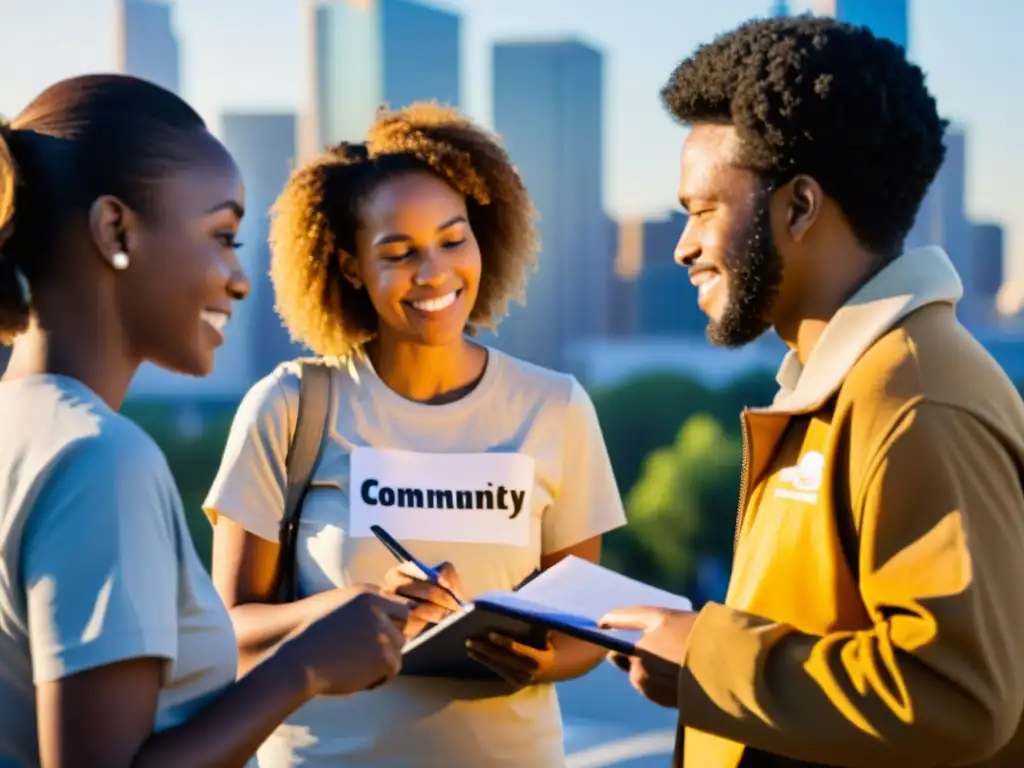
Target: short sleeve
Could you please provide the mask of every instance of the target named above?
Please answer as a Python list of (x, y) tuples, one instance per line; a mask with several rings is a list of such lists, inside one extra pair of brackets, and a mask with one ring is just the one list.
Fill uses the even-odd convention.
[(561, 480), (553, 504), (545, 511), (543, 523), (542, 552), (546, 555), (562, 550), (625, 525), (626, 519), (622, 501), (593, 403), (581, 385), (573, 378), (565, 419)]
[(114, 437), (103, 433), (76, 443), (57, 461), (34, 503), (22, 538), (21, 576), (25, 591), (28, 629), (34, 682), (39, 685), (104, 665), (135, 658), (156, 657), (174, 663), (177, 653), (180, 570), (178, 531), (173, 517), (180, 512), (180, 501), (167, 465), (157, 447), (140, 434), (124, 441), (115, 430)]
[(214, 525), (220, 515), (234, 521), (251, 533), (271, 542), (278, 542), (280, 521), (284, 511), (287, 478), (286, 459), (298, 406), (299, 392), (299, 378), (282, 367), (253, 386), (243, 399), (234, 418), (220, 467), (203, 505), (204, 510)]

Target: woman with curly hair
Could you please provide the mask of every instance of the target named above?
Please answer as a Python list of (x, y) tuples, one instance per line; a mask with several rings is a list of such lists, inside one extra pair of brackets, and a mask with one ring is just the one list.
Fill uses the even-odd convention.
[[(320, 453), (299, 518), (296, 558), (299, 599), (282, 604), (274, 596), (281, 520), (286, 506), (289, 444), (295, 431), (300, 382), (296, 363), (285, 364), (252, 388), (239, 408), (220, 470), (204, 507), (215, 524), (214, 579), (234, 618), (244, 666), (330, 605), (343, 588), (366, 582), (413, 601), (405, 633), (410, 638), (483, 591), (511, 589), (536, 570), (547, 569), (568, 555), (598, 561), (602, 535), (626, 521), (592, 402), (574, 378), (528, 364), (471, 340), (477, 328), (493, 328), (522, 291), (538, 250), (533, 208), (521, 180), (497, 139), (457, 113), (429, 103), (379, 115), (364, 144), (338, 146), (295, 172), (276, 204), (271, 234), (273, 275), (279, 312), (293, 336), (330, 362), (332, 404)], [(595, 648), (556, 634), (538, 651), (501, 636), (471, 641), (469, 655), (498, 674), (491, 682), (407, 676), (355, 699), (322, 698), (309, 703), (284, 724), (260, 750), (261, 765), (432, 766), (557, 766), (565, 763), (561, 721), (553, 683), (585, 674), (602, 658)], [(377, 522), (426, 562), (443, 562), (440, 586), (395, 561), (367, 529)]]

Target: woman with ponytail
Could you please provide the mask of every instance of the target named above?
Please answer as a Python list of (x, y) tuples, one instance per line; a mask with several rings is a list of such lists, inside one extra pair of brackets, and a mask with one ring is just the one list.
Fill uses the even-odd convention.
[(234, 305), (250, 291), (236, 254), (235, 240), (244, 206), (242, 182), (233, 159), (188, 105), (168, 91), (134, 78), (107, 74), (63, 80), (44, 91), (12, 122), (0, 124), (0, 336), (14, 348), (0, 387), (0, 760), (2, 766), (243, 766), (276, 724), (315, 695), (351, 693), (384, 681), (397, 673), (406, 607), (358, 586), (319, 612), (308, 611), (303, 625), (236, 683), (238, 655), (232, 624), (189, 538), (179, 495), (160, 449), (142, 430), (117, 412), (139, 365), (146, 361), (197, 377), (210, 372)]

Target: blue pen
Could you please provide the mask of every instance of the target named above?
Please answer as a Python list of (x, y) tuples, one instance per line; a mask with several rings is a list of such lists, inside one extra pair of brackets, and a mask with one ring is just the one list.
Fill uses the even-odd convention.
[(462, 601), (453, 593), (440, 583), (440, 575), (437, 570), (428, 566), (415, 557), (386, 531), (378, 525), (371, 525), (370, 530), (395, 557), (400, 562), (406, 562), (411, 563), (417, 567), (428, 581), (448, 592), (459, 605), (463, 605)]

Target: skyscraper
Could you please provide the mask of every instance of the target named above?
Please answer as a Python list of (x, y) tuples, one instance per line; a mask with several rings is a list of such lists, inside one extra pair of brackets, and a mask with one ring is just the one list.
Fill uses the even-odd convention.
[(292, 342), (274, 308), (275, 298), (269, 276), (270, 256), (268, 241), (270, 208), (285, 185), (294, 166), (297, 140), (296, 115), (289, 113), (236, 113), (224, 113), (221, 122), (221, 134), (223, 141), (236, 159), (246, 184), (246, 215), (238, 236), (243, 245), (239, 252), (252, 286), (251, 296), (239, 305), (236, 312), (238, 342), (241, 346), (237, 361), (247, 369), (247, 374), (252, 381), (269, 373), (277, 364), (304, 353), (303, 347)]
[(923, 201), (912, 229), (907, 238), (906, 247), (911, 248), (927, 245), (939, 245), (945, 249), (961, 277), (965, 287), (965, 297), (960, 306), (967, 315), (971, 315), (974, 290), (972, 285), (971, 252), (971, 224), (967, 217), (965, 196), (966, 174), (966, 131), (960, 126), (951, 126), (945, 135), (946, 155), (944, 162)]
[(117, 8), (118, 26), (118, 68), (123, 72), (148, 80), (176, 93), (181, 93), (179, 45), (173, 23), (172, 10), (168, 3), (155, 0), (118, 0)]
[(868, 27), (877, 37), (885, 37), (909, 51), (909, 16), (907, 0), (816, 0), (811, 4), (814, 11), (821, 15), (830, 15), (846, 23)]
[(373, 120), (377, 109), (383, 104), (398, 108), (417, 100), (433, 99), (450, 106), (460, 106), (460, 73), (461, 19), (457, 14), (411, 0), (311, 0), (307, 18), (309, 35), (311, 96), (302, 127), (301, 158), (318, 153), (324, 145), (346, 140), (360, 140)]
[(672, 336), (703, 335), (708, 320), (698, 305), (696, 288), (691, 284), (688, 271), (674, 262), (674, 251), (687, 222), (686, 214), (675, 212), (668, 219), (643, 222), (643, 263), (638, 284), (638, 333), (647, 336)]
[(974, 223), (971, 228), (970, 273), (971, 277), (970, 282), (973, 288), (978, 306), (979, 319), (983, 321), (993, 320), (996, 316), (996, 301), (1003, 284), (1005, 275), (1004, 232), (1002, 226), (996, 223)]
[(529, 281), (526, 307), (515, 306), (500, 329), (495, 344), (513, 354), (544, 366), (561, 367), (568, 344), (602, 334), (607, 327), (610, 280), (616, 244), (603, 210), (603, 54), (595, 48), (575, 40), (497, 44), (493, 52), (493, 121), (539, 210), (542, 247), (539, 270)]
[(640, 217), (628, 217), (614, 223), (611, 235), (619, 243), (613, 269), (609, 272), (608, 333), (610, 337), (630, 337), (637, 333), (637, 303), (639, 296), (639, 277), (643, 268), (644, 222)]

